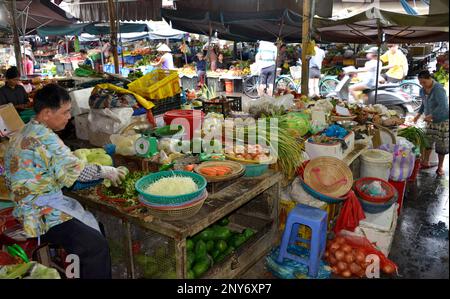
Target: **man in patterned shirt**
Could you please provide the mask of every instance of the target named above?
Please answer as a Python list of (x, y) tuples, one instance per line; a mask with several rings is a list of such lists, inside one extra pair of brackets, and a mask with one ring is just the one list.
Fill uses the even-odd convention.
[(36, 237), (43, 241), (62, 246), (67, 253), (79, 255), (80, 263), (80, 278), (111, 278), (111, 264), (108, 243), (98, 229), (98, 223), (94, 220), (88, 223), (81, 205), (74, 200), (63, 196), (61, 191), (62, 187), (70, 187), (77, 181), (87, 182), (103, 178), (110, 179), (116, 186), (125, 176), (123, 170), (111, 167), (88, 164), (77, 158), (54, 132), (63, 130), (71, 117), (71, 104), (69, 95), (65, 89), (55, 84), (49, 84), (36, 93), (34, 103), (34, 109), (37, 115), (24, 128), (12, 137), (5, 154), (5, 165), (6, 177), (11, 199), (15, 202), (14, 215), (23, 225), (25, 233), (30, 237)]

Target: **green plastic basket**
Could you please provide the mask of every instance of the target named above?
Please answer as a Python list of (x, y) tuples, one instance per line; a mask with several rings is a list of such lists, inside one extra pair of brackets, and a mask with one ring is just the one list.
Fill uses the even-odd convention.
[[(206, 179), (202, 176), (198, 174), (192, 172), (182, 171), (162, 171), (145, 176), (140, 179), (136, 182), (135, 187), (138, 193), (142, 195), (142, 199), (146, 201), (150, 204), (168, 204), (166, 205), (180, 204), (191, 200), (201, 195), (206, 187), (207, 183)], [(160, 179), (175, 176), (173, 175), (177, 175), (192, 178), (195, 183), (198, 185), (198, 190), (192, 193), (179, 196), (157, 196), (149, 194), (145, 191), (148, 187), (150, 185)]]

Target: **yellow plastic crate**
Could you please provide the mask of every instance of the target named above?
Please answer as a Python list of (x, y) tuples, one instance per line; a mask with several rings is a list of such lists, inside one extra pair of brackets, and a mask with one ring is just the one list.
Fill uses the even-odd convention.
[(138, 79), (129, 84), (128, 85), (128, 89), (150, 100), (159, 100), (175, 96), (181, 92), (181, 88), (177, 71), (157, 69)]

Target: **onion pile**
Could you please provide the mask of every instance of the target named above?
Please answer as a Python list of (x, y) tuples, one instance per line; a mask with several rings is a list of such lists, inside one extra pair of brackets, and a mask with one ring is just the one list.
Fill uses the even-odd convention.
[[(349, 244), (347, 243), (345, 237), (339, 236), (333, 240), (328, 242), (324, 256), (324, 260), (328, 262), (331, 268), (333, 274), (347, 278), (352, 277), (365, 277), (366, 269), (369, 265), (366, 261), (366, 254), (362, 249), (354, 248)], [(392, 274), (396, 271), (395, 267), (390, 264), (386, 264), (381, 267), (381, 271), (387, 274)]]

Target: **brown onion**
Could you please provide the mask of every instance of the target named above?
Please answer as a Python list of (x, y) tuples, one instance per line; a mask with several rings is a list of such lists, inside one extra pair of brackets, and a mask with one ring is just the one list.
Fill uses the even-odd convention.
[(390, 264), (386, 264), (382, 267), (382, 271), (387, 274), (391, 274), (395, 272), (395, 268)]
[(324, 258), (327, 259), (330, 255), (329, 251), (327, 249), (324, 254)]
[(344, 251), (346, 253), (351, 253), (352, 251), (352, 247), (350, 245), (346, 244), (344, 245), (342, 245), (340, 249)]
[(341, 275), (344, 277), (348, 278), (351, 277), (352, 274), (351, 273), (349, 270), (344, 270), (346, 271), (342, 271)]
[(330, 252), (333, 253), (334, 253), (339, 249), (340, 245), (337, 243), (335, 242), (331, 244), (330, 247)]
[(333, 240), (339, 244), (340, 244), (340, 245), (345, 243), (345, 238), (341, 237), (337, 237)]
[(360, 269), (362, 270), (358, 272), (357, 275), (357, 276), (361, 278), (365, 277), (366, 274), (364, 269)]
[(358, 275), (358, 274), (362, 269), (359, 265), (355, 263), (351, 263), (349, 267), (351, 273), (352, 273), (356, 275)]
[(358, 250), (357, 252), (356, 250), (355, 258), (357, 262), (361, 264), (361, 263), (365, 262), (365, 256), (363, 252)]
[(335, 253), (336, 259), (339, 261), (343, 261), (345, 257), (345, 252), (344, 252), (341, 250), (337, 250)]
[(345, 261), (349, 264), (353, 263), (355, 260), (355, 258), (353, 254), (351, 253), (347, 253), (344, 258)]
[(341, 261), (337, 263), (337, 266), (340, 271), (344, 271), (347, 270), (348, 267), (346, 263)]
[(335, 257), (335, 256), (330, 254), (329, 259), (330, 264), (332, 265), (336, 265), (338, 261)]

